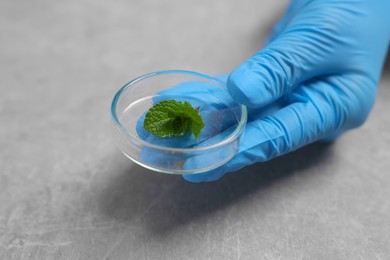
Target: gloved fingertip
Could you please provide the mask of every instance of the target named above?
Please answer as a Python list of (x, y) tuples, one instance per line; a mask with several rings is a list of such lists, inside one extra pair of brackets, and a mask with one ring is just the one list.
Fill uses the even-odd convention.
[(263, 80), (259, 77), (258, 73), (253, 71), (247, 67), (244, 63), (232, 72), (229, 76), (227, 80), (227, 88), (230, 95), (239, 103), (251, 108), (259, 107), (265, 105), (266, 100), (263, 92), (264, 87)]
[(204, 177), (199, 175), (202, 175), (200, 174), (183, 174), (182, 177), (186, 180), (193, 183), (198, 183), (202, 182)]
[(215, 181), (221, 178), (224, 174), (225, 173), (222, 168), (218, 168), (218, 169), (210, 171), (204, 173), (194, 174), (184, 174), (183, 177), (186, 180), (190, 182), (197, 183), (206, 182), (210, 182)]

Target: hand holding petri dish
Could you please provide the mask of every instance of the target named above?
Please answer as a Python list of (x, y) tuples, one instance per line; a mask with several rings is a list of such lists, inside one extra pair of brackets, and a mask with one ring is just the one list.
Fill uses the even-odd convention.
[[(217, 168), (231, 159), (237, 153), (239, 140), (243, 133), (247, 118), (247, 111), (245, 107), (233, 100), (227, 91), (224, 82), (218, 79), (201, 73), (179, 70), (167, 70), (148, 74), (134, 79), (121, 88), (114, 97), (111, 108), (114, 135), (117, 146), (131, 160), (144, 167), (155, 171), (173, 174), (194, 174), (208, 171)], [(197, 108), (204, 123), (203, 127), (196, 139), (190, 130), (178, 136), (159, 137), (144, 129), (145, 116), (149, 109), (158, 103), (167, 100), (173, 100), (184, 103), (189, 102), (193, 108)]]

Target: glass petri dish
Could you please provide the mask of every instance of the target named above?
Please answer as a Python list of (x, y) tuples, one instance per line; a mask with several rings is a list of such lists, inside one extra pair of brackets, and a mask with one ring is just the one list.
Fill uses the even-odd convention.
[[(147, 74), (137, 78), (124, 85), (115, 95), (111, 105), (112, 127), (115, 142), (124, 155), (139, 165), (154, 171), (172, 174), (195, 174), (209, 171), (218, 167), (232, 159), (237, 152), (240, 138), (243, 134), (247, 119), (247, 111), (246, 107), (234, 101), (227, 91), (225, 82), (217, 78), (196, 72), (181, 70), (167, 70)], [(154, 136), (143, 128), (143, 122), (146, 112), (155, 104), (164, 100), (175, 100), (183, 102), (190, 102), (193, 107), (197, 107), (205, 125), (197, 139), (189, 132), (183, 136), (163, 137)]]

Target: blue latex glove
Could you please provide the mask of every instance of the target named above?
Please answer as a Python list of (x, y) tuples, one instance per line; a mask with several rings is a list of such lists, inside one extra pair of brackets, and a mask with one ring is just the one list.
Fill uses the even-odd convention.
[(347, 130), (360, 126), (366, 119), (376, 98), (377, 87), (390, 39), (390, 0), (353, 0), (347, 1), (325, 0), (298, 0), (291, 2), (284, 16), (276, 26), (265, 48), (247, 60), (230, 74), (226, 85), (231, 96), (251, 109), (245, 135), (240, 145), (238, 154), (226, 164), (210, 172), (194, 175), (184, 175), (185, 179), (193, 182), (212, 181), (218, 179), (227, 172), (237, 171), (245, 166), (258, 162), (263, 162), (292, 151), (318, 140), (332, 140)]

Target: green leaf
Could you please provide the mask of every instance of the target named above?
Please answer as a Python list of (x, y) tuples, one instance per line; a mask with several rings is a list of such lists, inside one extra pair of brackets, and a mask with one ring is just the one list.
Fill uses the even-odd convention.
[(197, 139), (201, 131), (204, 126), (203, 120), (199, 113), (199, 108), (195, 109), (189, 102), (181, 102), (173, 100), (165, 100), (154, 105), (146, 114), (144, 122), (144, 128), (148, 131), (157, 136), (163, 137), (176, 136), (183, 136), (189, 129), (193, 134), (196, 139)]

